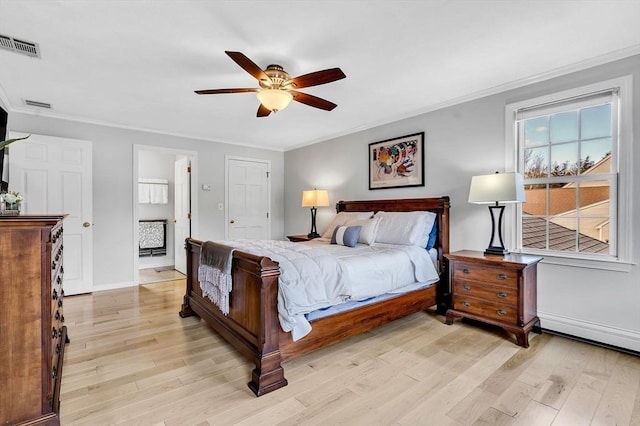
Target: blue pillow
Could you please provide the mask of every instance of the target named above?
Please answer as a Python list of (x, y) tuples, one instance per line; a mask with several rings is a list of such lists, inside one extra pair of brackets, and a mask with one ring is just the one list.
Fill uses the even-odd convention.
[(338, 226), (334, 231), (331, 240), (331, 244), (337, 244), (346, 246), (351, 247), (355, 247), (358, 241), (362, 227), (363, 226)]
[(434, 246), (436, 242), (438, 228), (437, 224), (438, 224), (437, 220), (435, 220), (431, 229), (426, 247), (427, 250), (429, 250), (434, 247)]

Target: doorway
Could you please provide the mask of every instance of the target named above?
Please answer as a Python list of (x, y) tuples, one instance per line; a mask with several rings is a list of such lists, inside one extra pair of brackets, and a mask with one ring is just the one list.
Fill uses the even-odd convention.
[(195, 170), (197, 156), (197, 152), (142, 145), (134, 145), (133, 178), (134, 213), (133, 218), (134, 242), (134, 275), (133, 280), (137, 285), (183, 278), (186, 271), (186, 256), (184, 250), (184, 239), (196, 233), (195, 229), (197, 206), (197, 192), (193, 190), (196, 184), (193, 174)]

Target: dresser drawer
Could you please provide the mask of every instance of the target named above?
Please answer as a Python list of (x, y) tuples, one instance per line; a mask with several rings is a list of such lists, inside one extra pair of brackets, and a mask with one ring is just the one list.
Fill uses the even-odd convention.
[(455, 262), (453, 269), (454, 269), (454, 280), (462, 279), (508, 286), (517, 287), (518, 279), (518, 271), (514, 270), (510, 270), (503, 267), (497, 267), (468, 262)]
[(515, 324), (517, 316), (517, 310), (515, 306), (506, 305), (497, 303), (486, 302), (486, 301), (469, 297), (459, 296), (454, 296), (454, 309), (466, 312), (484, 316), (484, 317)]
[(517, 288), (506, 286), (498, 286), (490, 284), (481, 283), (476, 281), (460, 280), (456, 280), (454, 283), (454, 290), (455, 294), (461, 297), (472, 297), (489, 302), (517, 306), (518, 298), (518, 293)]

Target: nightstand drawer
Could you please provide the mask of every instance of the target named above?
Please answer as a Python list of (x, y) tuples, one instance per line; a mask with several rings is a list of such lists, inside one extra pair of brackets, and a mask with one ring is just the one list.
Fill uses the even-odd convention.
[(454, 269), (454, 276), (456, 280), (460, 279), (471, 280), (502, 285), (517, 287), (518, 279), (518, 271), (514, 270), (510, 270), (503, 267), (497, 267), (468, 262), (455, 262)]
[(489, 284), (481, 283), (474, 281), (460, 280), (456, 280), (454, 284), (454, 294), (463, 297), (473, 297), (484, 301), (510, 305), (515, 306), (517, 305), (518, 296), (517, 287), (497, 286)]
[(517, 315), (517, 311), (516, 307), (496, 303), (492, 303), (481, 300), (468, 297), (454, 297), (454, 309), (471, 313), (509, 323), (515, 324)]

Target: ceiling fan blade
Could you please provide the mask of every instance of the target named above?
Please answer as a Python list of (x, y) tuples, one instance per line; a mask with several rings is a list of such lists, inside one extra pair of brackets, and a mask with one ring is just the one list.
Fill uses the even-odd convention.
[(261, 80), (271, 84), (273, 83), (270, 77), (257, 65), (241, 52), (225, 51), (226, 54), (242, 68), (258, 80)]
[(201, 95), (206, 94), (217, 94), (236, 93), (240, 93), (257, 92), (260, 90), (257, 88), (232, 88), (228, 89), (216, 89), (198, 90), (194, 93)]
[(257, 113), (257, 117), (264, 117), (268, 116), (271, 112), (271, 110), (270, 110), (261, 104), (260, 103)]
[(291, 91), (294, 100), (313, 107), (329, 111), (333, 110), (337, 105), (331, 102), (321, 98), (315, 96), (300, 92), (295, 91)]
[(295, 88), (304, 88), (324, 84), (345, 78), (347, 77), (340, 68), (333, 68), (302, 75), (291, 79), (290, 82)]

